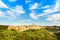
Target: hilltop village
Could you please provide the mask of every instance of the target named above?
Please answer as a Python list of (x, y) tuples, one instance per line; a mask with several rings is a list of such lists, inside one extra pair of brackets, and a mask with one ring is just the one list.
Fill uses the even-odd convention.
[[(24, 25), (18, 26), (14, 25), (16, 26), (12, 25), (0, 25), (0, 40), (43, 40), (47, 39), (48, 40), (52, 40), (50, 39), (55, 40), (56, 37), (56, 39), (57, 40), (58, 39), (59, 40), (60, 40), (60, 26), (55, 26), (57, 25), (53, 26), (44, 26), (32, 24), (33, 25)], [(56, 35), (56, 36), (55, 37), (55, 35)], [(59, 38), (57, 38), (57, 37), (58, 37)], [(16, 38), (17, 39), (15, 39), (15, 38)]]
[(54, 30), (57, 31), (55, 30), (60, 31), (60, 26), (55, 26), (57, 25), (51, 26), (44, 26), (32, 24), (30, 25), (23, 25), (19, 26), (9, 25), (0, 25), (0, 30), (4, 30), (9, 29), (7, 30), (12, 30), (12, 29), (17, 31), (20, 32), (18, 31), (23, 31), (31, 29), (46, 29), (50, 31)]
[(40, 26), (33, 24), (32, 25), (28, 25), (16, 26), (8, 26), (8, 28), (6, 29), (11, 30), (13, 29), (19, 31), (23, 31), (31, 29), (37, 29), (46, 28), (44, 26)]

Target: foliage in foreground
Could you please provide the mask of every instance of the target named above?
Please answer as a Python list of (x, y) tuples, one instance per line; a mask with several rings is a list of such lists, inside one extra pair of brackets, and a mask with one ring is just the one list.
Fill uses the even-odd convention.
[(27, 30), (19, 33), (14, 30), (8, 31), (10, 30), (5, 30), (0, 33), (0, 40), (57, 40), (56, 36), (54, 34), (50, 34), (47, 30), (40, 30), (42, 29), (38, 30), (30, 29), (31, 30)]
[(8, 26), (0, 25), (0, 32), (7, 29)]
[(56, 35), (58, 40), (60, 40), (60, 31), (58, 32), (53, 33)]

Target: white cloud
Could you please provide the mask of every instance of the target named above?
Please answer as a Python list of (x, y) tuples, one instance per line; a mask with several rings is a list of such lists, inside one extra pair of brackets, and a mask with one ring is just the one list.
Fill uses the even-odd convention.
[[(5, 15), (7, 19), (12, 20), (16, 19), (18, 15), (24, 14), (25, 12), (22, 6), (17, 5), (13, 8), (7, 8), (10, 10), (2, 11), (4, 12), (0, 11), (0, 17), (5, 17)], [(0, 7), (1, 7), (1, 6), (0, 5)]]
[(16, 2), (18, 0), (9, 0), (9, 2)]
[[(48, 10), (45, 10), (45, 12), (49, 14), (50, 13), (52, 13), (60, 11), (60, 0), (57, 0), (55, 5), (52, 9)], [(48, 17), (46, 20), (52, 21), (56, 22), (60, 20), (60, 14), (56, 13), (58, 14), (54, 14)]]
[(56, 11), (60, 10), (60, 0), (57, 0), (55, 5), (55, 9)]
[(21, 7), (23, 6), (16, 6), (14, 9), (18, 16), (20, 14), (24, 14), (25, 12), (23, 8)]
[(51, 8), (43, 11), (45, 12), (43, 13), (50, 14), (56, 12), (60, 10), (60, 1), (58, 0), (57, 0), (55, 5)]
[[(10, 8), (4, 3), (0, 0), (0, 8), (5, 8), (9, 9), (14, 12), (18, 14), (16, 15), (20, 14), (24, 14), (25, 12), (23, 8), (21, 8), (23, 7), (18, 5), (12, 9)], [(14, 0), (12, 0), (12, 1), (13, 1)]]
[(33, 21), (29, 19), (27, 20), (21, 20), (18, 22), (29, 22)]
[[(60, 11), (60, 0), (56, 0), (56, 4), (52, 5), (52, 7), (47, 5), (48, 6), (42, 7), (40, 8), (47, 8), (47, 9), (42, 11), (44, 12), (37, 15), (33, 14), (35, 15), (31, 14), (33, 13), (29, 14), (34, 16), (32, 16), (30, 17), (35, 19), (45, 15), (47, 15)], [(34, 6), (31, 8), (34, 9)], [(35, 8), (37, 7), (36, 5)]]
[(40, 8), (49, 8), (51, 6), (46, 5), (48, 6), (46, 6)]
[(8, 8), (7, 5), (0, 0), (0, 8)]
[(0, 11), (0, 17), (1, 17), (11, 20), (15, 19), (16, 17), (14, 13), (14, 12), (8, 10), (4, 12)]
[(4, 17), (5, 18), (6, 17), (4, 13), (4, 11), (3, 13), (0, 9), (0, 17)]
[(27, 3), (31, 2), (31, 0), (26, 0), (26, 4)]
[(37, 15), (34, 14), (36, 13), (30, 13), (30, 17), (34, 19), (37, 19)]
[(6, 13), (10, 16), (6, 17), (11, 20), (16, 19), (16, 15), (13, 11), (7, 10)]
[[(50, 14), (48, 13), (52, 10), (50, 9), (46, 10), (44, 10), (44, 12), (40, 14), (36, 15), (36, 14), (33, 9), (32, 12), (31, 10), (30, 17), (36, 20), (40, 17), (45, 15)], [(49, 6), (44, 6), (46, 7), (41, 7), (44, 8), (49, 8)]]
[(6, 17), (10, 20), (13, 20), (17, 18), (17, 16), (25, 13), (24, 8), (23, 10), (22, 6), (17, 5), (17, 6), (11, 9), (10, 7), (9, 10), (8, 10), (4, 13), (8, 13), (6, 14), (10, 16)]
[(50, 15), (46, 20), (53, 21), (60, 21), (60, 14), (52, 14), (54, 15)]
[(30, 6), (30, 10), (32, 10), (38, 8), (38, 3), (34, 3), (34, 4)]
[(26, 13), (25, 12), (23, 8), (21, 8), (23, 7), (18, 5), (12, 9), (10, 7), (10, 10), (14, 12), (18, 15)]
[(29, 16), (34, 19), (37, 20), (40, 18), (38, 17), (45, 15), (43, 14), (37, 14), (33, 12), (32, 13), (31, 12)]

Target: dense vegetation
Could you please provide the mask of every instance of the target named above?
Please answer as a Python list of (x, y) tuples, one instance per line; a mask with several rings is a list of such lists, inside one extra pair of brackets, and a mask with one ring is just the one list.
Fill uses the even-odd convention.
[(60, 32), (55, 32), (56, 37), (57, 35), (57, 40), (60, 40)]
[(46, 26), (46, 28), (48, 31), (55, 32), (60, 31), (60, 26)]
[(2, 25), (0, 25), (0, 32), (7, 29), (8, 26)]
[[(0, 30), (0, 40), (60, 40), (60, 32), (57, 32), (57, 30), (55, 30), (56, 29), (56, 27), (53, 28), (50, 28), (50, 27), (45, 29), (39, 29), (40, 30), (30, 29), (22, 32), (17, 32), (17, 31), (12, 29), (12, 30), (7, 30), (7, 26), (5, 26), (4, 29), (3, 26), (0, 26), (0, 29), (2, 29)], [(53, 33), (51, 33), (51, 30), (55, 31)], [(2, 32), (1, 30), (3, 30)], [(53, 29), (54, 29), (54, 30)]]
[(0, 40), (57, 40), (56, 36), (54, 34), (50, 34), (47, 30), (38, 30), (30, 29), (32, 30), (27, 30), (23, 32), (21, 32), (19, 33), (14, 30), (10, 30), (9, 32), (9, 30), (5, 30), (0, 33)]

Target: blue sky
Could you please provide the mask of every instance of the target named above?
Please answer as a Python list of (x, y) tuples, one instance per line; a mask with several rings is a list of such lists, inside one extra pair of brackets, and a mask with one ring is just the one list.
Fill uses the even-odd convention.
[(60, 25), (60, 0), (48, 0), (50, 1), (46, 0), (0, 0), (0, 25), (28, 25), (34, 23), (38, 25)]

